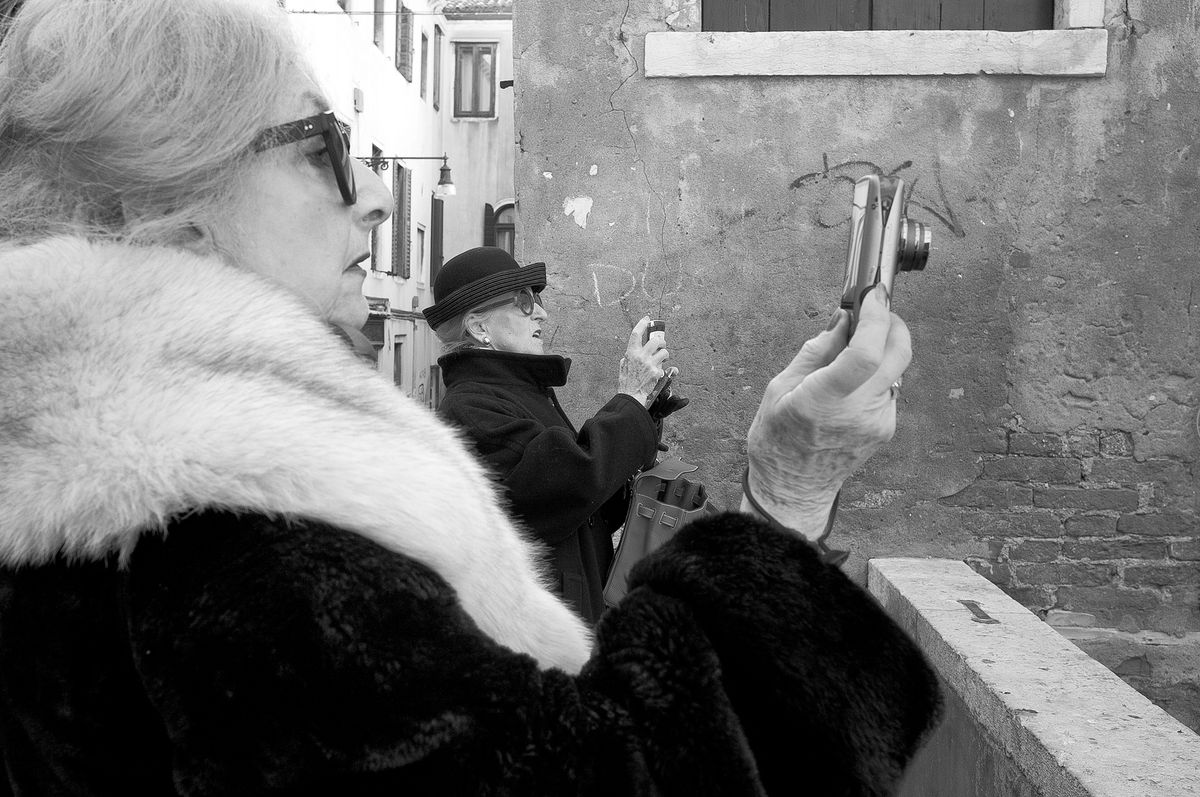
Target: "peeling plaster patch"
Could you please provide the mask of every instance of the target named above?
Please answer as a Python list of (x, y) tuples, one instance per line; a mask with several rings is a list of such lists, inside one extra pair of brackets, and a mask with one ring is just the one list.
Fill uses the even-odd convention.
[(588, 216), (592, 210), (593, 202), (592, 198), (584, 196), (564, 199), (563, 204), (563, 214), (573, 216), (575, 223), (582, 228), (586, 228)]
[(965, 393), (964, 389), (960, 388), (956, 388), (949, 391), (948, 398), (951, 399), (959, 399), (963, 398)]
[(898, 498), (904, 495), (904, 492), (900, 490), (891, 490), (886, 489), (876, 492), (867, 492), (860, 499), (849, 504), (850, 507), (858, 509), (876, 509), (881, 508), (891, 503)]
[(592, 164), (589, 170), (589, 176), (596, 176), (598, 173), (598, 167), (596, 164)]
[(542, 173), (542, 176), (547, 180), (552, 180), (553, 176), (552, 172), (547, 171)]
[(700, 10), (698, 0), (664, 0), (662, 7), (664, 14), (664, 20), (670, 30), (698, 30), (700, 23)]

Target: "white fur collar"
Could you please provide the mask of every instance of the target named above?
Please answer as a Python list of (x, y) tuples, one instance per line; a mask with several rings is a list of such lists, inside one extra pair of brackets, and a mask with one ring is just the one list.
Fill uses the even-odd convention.
[(466, 610), (492, 639), (574, 673), (587, 657), (590, 640), (584, 625), (540, 584), (531, 549), (499, 508), (491, 483), (453, 431), (359, 362), (305, 308), (258, 278), (216, 261), (176, 251), (57, 239), (26, 247), (0, 247), (0, 563), (37, 563), (58, 555), (91, 558), (116, 550), (128, 556), (139, 534), (162, 528), (171, 515), (194, 508), (229, 507), (315, 518), (356, 532), (431, 566), (454, 586)]

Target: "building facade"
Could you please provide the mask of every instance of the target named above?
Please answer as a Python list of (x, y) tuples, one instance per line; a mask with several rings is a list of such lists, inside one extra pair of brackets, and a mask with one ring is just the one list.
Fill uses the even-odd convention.
[[(664, 319), (679, 391), (693, 402), (666, 423), (672, 451), (703, 466), (701, 476), (720, 505), (737, 506), (746, 432), (767, 381), (831, 315), (843, 285), (853, 180), (865, 174), (899, 175), (908, 185), (909, 216), (932, 226), (933, 248), (927, 269), (898, 278), (893, 304), (912, 329), (916, 355), (900, 396), (898, 433), (844, 489), (831, 544), (854, 550), (847, 567), (862, 579), (870, 557), (901, 555), (963, 559), (1030, 608), (1048, 618), (1115, 629), (1130, 643), (1104, 660), (1187, 724), (1200, 724), (1200, 386), (1199, 270), (1200, 3), (1195, 0), (1039, 0), (1005, 3), (894, 0), (782, 3), (763, 0), (520, 0), (514, 16), (521, 247), (549, 265), (553, 308), (546, 336), (577, 362), (563, 400), (569, 409), (588, 405), (607, 390), (629, 326), (644, 313)], [(1190, 669), (1168, 665), (1159, 653), (1170, 648), (1192, 650)]]
[(440, 346), (419, 311), (433, 303), (432, 283), (442, 262), (461, 251), (486, 243), (512, 241), (512, 234), (496, 236), (512, 228), (514, 143), (511, 80), (511, 1), (466, 3), (423, 0), (288, 0), (286, 8), (336, 114), (352, 126), (352, 153), (370, 164), (392, 190), (395, 202), (392, 218), (375, 232), (364, 290), (373, 311), (365, 330), (378, 350), (378, 368), (408, 395), (435, 408), (442, 388), (436, 362)]

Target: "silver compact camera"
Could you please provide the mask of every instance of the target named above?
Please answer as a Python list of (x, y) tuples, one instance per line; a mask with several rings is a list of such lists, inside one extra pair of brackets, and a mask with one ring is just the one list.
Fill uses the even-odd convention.
[(897, 177), (868, 175), (856, 180), (852, 204), (848, 258), (840, 307), (851, 313), (850, 335), (856, 328), (862, 299), (871, 288), (882, 283), (891, 296), (895, 275), (899, 272), (924, 270), (928, 257), (932, 238), (931, 230), (924, 224), (907, 218), (903, 179)]

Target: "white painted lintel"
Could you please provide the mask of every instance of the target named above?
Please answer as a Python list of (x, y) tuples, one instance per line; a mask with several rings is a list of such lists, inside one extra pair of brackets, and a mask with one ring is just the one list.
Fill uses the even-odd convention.
[(1007, 32), (985, 30), (963, 31), (905, 31), (647, 32), (645, 43), (645, 73), (647, 77), (754, 76), (893, 76), (1001, 74), (1088, 77), (1102, 77), (1106, 72), (1108, 33), (1104, 28), (1088, 28)]
[(1076, 28), (1099, 27), (1103, 26), (1104, 6), (1104, 0), (1058, 0), (1055, 4), (1054, 28)]

